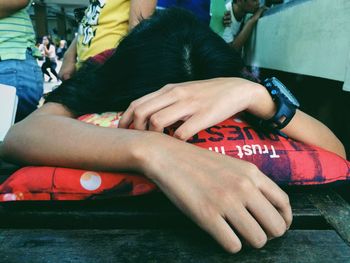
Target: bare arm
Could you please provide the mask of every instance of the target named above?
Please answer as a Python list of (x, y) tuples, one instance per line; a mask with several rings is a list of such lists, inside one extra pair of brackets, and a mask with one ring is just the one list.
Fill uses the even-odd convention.
[[(51, 165), (67, 167), (92, 169), (99, 170), (117, 170), (131, 168), (124, 165), (130, 163), (131, 152), (129, 156), (127, 146), (138, 140), (143, 133), (121, 130), (116, 131), (109, 129), (101, 129), (76, 120), (72, 118), (72, 114), (61, 105), (56, 103), (48, 103), (36, 111), (22, 122), (16, 124), (11, 128), (9, 133), (4, 142), (4, 147), (8, 157), (14, 161), (19, 161), (25, 164), (44, 165)], [(21, 150), (21, 145), (26, 145), (25, 151)], [(105, 140), (96, 140), (96, 136)], [(118, 148), (112, 148), (114, 144)], [(132, 138), (133, 142), (127, 139)], [(99, 158), (104, 155), (104, 159)], [(118, 143), (114, 143), (117, 139)]]
[(53, 53), (54, 54), (55, 52), (55, 47), (54, 45), (50, 45), (50, 47), (48, 50), (47, 47), (45, 45), (43, 46), (44, 52), (46, 57), (51, 57)]
[(62, 80), (66, 80), (72, 77), (76, 69), (75, 66), (77, 59), (77, 37), (75, 37), (73, 41), (71, 43), (69, 47), (65, 53), (64, 56), (63, 60), (62, 65), (59, 72), (59, 76)]
[(0, 146), (0, 157), (35, 165), (55, 165), (88, 169), (113, 171), (126, 170), (138, 171), (154, 181), (169, 198), (176, 205), (202, 228), (210, 234), (228, 251), (232, 253), (238, 252), (242, 245), (237, 233), (250, 244), (255, 247), (260, 248), (266, 243), (268, 238), (281, 236), (290, 226), (292, 217), (288, 196), (274, 183), (253, 165), (249, 163), (200, 148), (160, 133), (145, 131), (105, 128), (83, 123), (72, 118), (74, 116), (61, 105), (54, 103), (48, 103), (21, 122), (14, 125), (10, 130), (4, 141)]
[[(328, 127), (319, 121), (305, 113), (299, 110), (298, 109), (295, 115), (290, 122), (282, 131), (291, 138), (312, 145), (318, 146), (335, 153), (346, 159), (345, 147)], [(253, 98), (249, 111), (260, 118), (267, 119), (271, 118), (275, 112), (275, 106), (269, 94), (265, 88), (258, 84), (257, 94)]]
[[(143, 130), (147, 128), (153, 131), (162, 132), (164, 128), (180, 120), (185, 122), (175, 131), (175, 137), (185, 141), (201, 130), (216, 124), (242, 111), (247, 111), (263, 119), (268, 119), (273, 116), (276, 109), (271, 97), (265, 88), (260, 85), (244, 79), (236, 78), (218, 78), (209, 80), (199, 81), (168, 85), (160, 90), (145, 96), (133, 102), (125, 112), (119, 126), (125, 128), (132, 122), (133, 122), (136, 129)], [(318, 146), (335, 153), (345, 158), (345, 151), (342, 144), (339, 140), (325, 125), (303, 112), (298, 110), (296, 114), (292, 120), (282, 131), (290, 137), (296, 140), (309, 144)]]
[(262, 14), (266, 9), (266, 7), (261, 7), (246, 23), (243, 27), (241, 31), (239, 33), (235, 38), (231, 44), (231, 46), (237, 50), (238, 51), (240, 51), (250, 37), (255, 26), (258, 20)]
[(152, 15), (156, 7), (157, 1), (158, 0), (131, 0), (130, 7), (129, 27), (129, 31), (130, 30), (137, 25), (140, 21), (141, 20), (147, 18)]
[(0, 19), (3, 18), (7, 17), (20, 10), (24, 8), (29, 4), (30, 0), (10, 0), (12, 1), (6, 0), (0, 0)]

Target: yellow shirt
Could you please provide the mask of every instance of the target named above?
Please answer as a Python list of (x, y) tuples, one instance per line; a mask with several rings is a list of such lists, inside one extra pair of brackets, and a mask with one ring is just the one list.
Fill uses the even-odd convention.
[(77, 51), (78, 61), (77, 66), (79, 67), (81, 63), (90, 57), (98, 54), (108, 49), (115, 48), (118, 44), (121, 38), (125, 36), (128, 30), (128, 26), (130, 7), (130, 0), (90, 0), (90, 4), (85, 13), (85, 15), (80, 25), (78, 34), (77, 45)]

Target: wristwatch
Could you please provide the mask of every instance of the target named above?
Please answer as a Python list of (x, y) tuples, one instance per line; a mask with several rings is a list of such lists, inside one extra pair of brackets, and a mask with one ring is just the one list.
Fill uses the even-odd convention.
[(261, 126), (272, 129), (276, 129), (279, 130), (287, 126), (296, 113), (296, 109), (300, 107), (300, 105), (298, 101), (288, 89), (276, 78), (272, 77), (273, 78), (268, 78), (263, 81), (263, 86), (265, 86), (271, 96), (277, 107), (277, 111), (273, 117), (267, 120), (261, 120)]

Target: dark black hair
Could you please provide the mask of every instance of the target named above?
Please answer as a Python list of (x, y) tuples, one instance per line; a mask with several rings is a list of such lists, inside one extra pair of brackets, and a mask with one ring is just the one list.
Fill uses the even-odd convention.
[(56, 101), (65, 105), (76, 114), (109, 111), (124, 111), (133, 100), (159, 89), (169, 83), (176, 83), (220, 77), (238, 77), (243, 66), (239, 55), (234, 51), (217, 35), (195, 18), (193, 14), (181, 9), (172, 8), (166, 10), (158, 11), (148, 19), (142, 21), (121, 41), (112, 57), (103, 66), (98, 66), (88, 63), (69, 80), (62, 83), (60, 87), (49, 97), (48, 101)]
[(50, 46), (53, 44), (50, 36), (48, 35), (44, 35), (43, 37), (42, 35), (41, 43), (42, 43), (44, 38), (47, 38), (48, 42), (47, 46), (45, 47), (48, 49), (50, 49)]

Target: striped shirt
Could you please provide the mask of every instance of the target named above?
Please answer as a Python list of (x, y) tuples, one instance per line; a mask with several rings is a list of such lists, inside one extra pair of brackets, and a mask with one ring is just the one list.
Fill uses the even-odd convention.
[(26, 6), (28, 7), (22, 9), (8, 17), (0, 19), (0, 59), (3, 60), (13, 59), (24, 60), (26, 59), (26, 54), (27, 48), (31, 48), (33, 52), (34, 56), (41, 56), (40, 52), (39, 52), (35, 46), (35, 35), (32, 23), (29, 15), (27, 11), (30, 5)]

